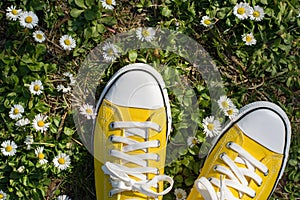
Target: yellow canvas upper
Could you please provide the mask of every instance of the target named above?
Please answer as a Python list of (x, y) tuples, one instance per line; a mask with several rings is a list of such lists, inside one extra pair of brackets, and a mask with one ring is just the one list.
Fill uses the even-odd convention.
[[(214, 165), (221, 165), (226, 166), (220, 157), (220, 153), (226, 153), (233, 161), (238, 155), (237, 153), (227, 148), (226, 145), (229, 142), (233, 142), (241, 146), (247, 151), (254, 157), (265, 165), (266, 165), (269, 170), (267, 177), (261, 172), (257, 168), (255, 172), (261, 177), (263, 181), (261, 186), (259, 186), (251, 179), (248, 186), (256, 191), (256, 195), (254, 199), (261, 200), (269, 199), (268, 198), (271, 193), (279, 175), (281, 169), (284, 155), (276, 153), (269, 150), (260, 144), (245, 135), (237, 125), (233, 125), (219, 140), (208, 156), (202, 169), (199, 177), (207, 177), (205, 178), (214, 177), (220, 179), (220, 173), (214, 171)], [(189, 195), (187, 200), (199, 200), (203, 199), (194, 186)], [(232, 194), (237, 198), (239, 198), (237, 190), (231, 189)], [(241, 199), (248, 200), (253, 199), (247, 195), (243, 195)], [(245, 167), (244, 165), (238, 164), (238, 167)], [(217, 187), (214, 191), (218, 192)]]
[[(95, 172), (97, 199), (100, 200), (112, 200), (155, 199), (146, 196), (138, 192), (128, 191), (117, 194), (110, 198), (108, 194), (112, 187), (109, 181), (109, 176), (104, 174), (101, 167), (107, 161), (123, 164), (128, 167), (139, 167), (134, 164), (127, 163), (125, 164), (120, 160), (113, 157), (108, 154), (110, 149), (122, 150), (123, 144), (109, 142), (109, 136), (113, 135), (120, 136), (124, 135), (124, 130), (110, 130), (110, 122), (123, 121), (127, 121), (142, 122), (149, 121), (157, 123), (161, 127), (161, 131), (159, 132), (149, 129), (149, 140), (160, 140), (160, 147), (156, 148), (149, 148), (147, 153), (154, 153), (159, 154), (160, 160), (158, 161), (148, 161), (148, 166), (158, 168), (162, 175), (164, 171), (164, 166), (165, 156), (167, 124), (166, 110), (165, 108), (153, 109), (147, 109), (124, 107), (116, 105), (104, 99), (99, 108), (95, 129), (94, 143), (95, 165)], [(131, 136), (130, 138), (144, 143), (144, 139), (137, 136)], [(145, 152), (141, 150), (137, 150), (129, 153), (130, 154), (140, 154)], [(158, 192), (163, 190), (163, 183), (159, 183), (159, 187), (157, 191)], [(148, 179), (150, 179), (156, 175), (148, 174)], [(158, 198), (162, 200), (162, 197)]]

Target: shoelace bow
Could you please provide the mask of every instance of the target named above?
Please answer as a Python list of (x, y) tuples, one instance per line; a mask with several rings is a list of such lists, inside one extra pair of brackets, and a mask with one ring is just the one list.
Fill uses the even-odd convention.
[[(223, 166), (219, 165), (214, 166), (214, 170), (222, 174), (219, 179), (214, 177), (208, 178), (202, 177), (195, 182), (196, 187), (199, 192), (205, 199), (218, 200), (230, 199), (231, 200), (238, 200), (238, 198), (234, 197), (228, 187), (231, 187), (239, 192), (239, 197), (241, 198), (243, 194), (246, 194), (253, 198), (257, 195), (252, 188), (248, 187), (248, 182), (246, 177), (248, 177), (255, 181), (257, 185), (262, 185), (262, 179), (259, 175), (255, 173), (255, 168), (261, 171), (266, 176), (268, 173), (268, 168), (262, 163), (256, 159), (244, 149), (236, 143), (230, 142), (226, 144), (228, 148), (238, 153), (238, 157), (234, 161), (228, 156), (224, 153), (221, 154), (220, 157), (228, 167)], [(248, 168), (242, 168), (237, 166), (236, 163), (245, 165)], [(213, 186), (220, 188), (219, 192), (217, 194)], [(222, 177), (227, 177), (230, 179), (225, 179)]]
[[(158, 175), (160, 171), (156, 168), (147, 166), (147, 160), (152, 160), (159, 161), (159, 155), (152, 153), (147, 153), (147, 148), (154, 148), (160, 146), (160, 142), (156, 140), (141, 142), (128, 138), (130, 136), (138, 136), (145, 139), (148, 137), (148, 130), (151, 129), (160, 132), (160, 127), (158, 124), (149, 121), (145, 122), (113, 122), (109, 125), (112, 130), (117, 129), (121, 129), (125, 130), (124, 136), (117, 136), (113, 135), (109, 138), (111, 142), (117, 143), (121, 143), (126, 144), (121, 151), (112, 149), (110, 152), (110, 155), (117, 158), (122, 160), (122, 163), (133, 163), (141, 167), (130, 168), (120, 164), (110, 162), (106, 162), (102, 167), (103, 172), (110, 176), (110, 180), (113, 188), (109, 193), (110, 196), (125, 191), (137, 191), (146, 195), (147, 196), (156, 198), (163, 195), (167, 194), (172, 188), (173, 184), (173, 180), (171, 177), (164, 175)], [(157, 188), (157, 184), (161, 181), (166, 181), (171, 185), (163, 191), (159, 193), (152, 190), (152, 187)], [(127, 153), (136, 150), (141, 150), (146, 153), (134, 155), (130, 155)], [(147, 179), (147, 173), (156, 175), (150, 180)], [(132, 178), (129, 176), (136, 177), (139, 181)]]

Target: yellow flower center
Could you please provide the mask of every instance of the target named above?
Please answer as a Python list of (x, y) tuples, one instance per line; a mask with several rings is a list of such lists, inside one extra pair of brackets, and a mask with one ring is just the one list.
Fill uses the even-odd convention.
[(36, 91), (39, 91), (40, 90), (40, 86), (38, 85), (34, 85), (33, 89)]
[(64, 42), (65, 45), (69, 46), (71, 44), (71, 40), (69, 39), (65, 39)]
[(13, 112), (16, 116), (19, 112), (19, 109), (17, 108), (15, 108)]
[(113, 56), (114, 54), (114, 53), (113, 49), (109, 49), (107, 53), (108, 53), (109, 56)]
[(145, 37), (146, 37), (150, 36), (150, 32), (147, 30), (143, 30), (141, 34)]
[(254, 17), (257, 18), (261, 15), (260, 14), (258, 11), (254, 11), (253, 14)]
[(9, 145), (5, 148), (6, 152), (8, 152), (12, 151), (13, 147)]
[(111, 5), (112, 5), (112, 0), (106, 0), (106, 4)]
[(223, 108), (228, 108), (229, 106), (228, 102), (227, 101), (223, 101), (221, 104)]
[(214, 124), (209, 123), (207, 126), (208, 130), (212, 131), (213, 129), (214, 131)]
[(197, 140), (195, 138), (192, 140), (192, 144), (195, 144), (193, 145), (197, 144)]
[(39, 39), (43, 39), (43, 35), (41, 34), (36, 34), (36, 37)]
[(233, 114), (233, 109), (229, 109), (228, 111), (227, 109), (227, 112), (229, 116)]
[(65, 159), (63, 158), (59, 158), (58, 161), (58, 163), (62, 165), (65, 164)]
[[(14, 15), (17, 15), (18, 13), (19, 12), (15, 9), (14, 9), (10, 12)], [(1, 197), (1, 196), (0, 195), (0, 197)]]
[(32, 23), (33, 19), (31, 16), (27, 16), (25, 19), (25, 22), (28, 23)]
[(39, 127), (43, 127), (45, 125), (44, 121), (41, 120), (37, 122), (37, 124)]
[(238, 7), (237, 12), (238, 14), (243, 15), (245, 12), (245, 8), (241, 8), (243, 7), (239, 8)]
[(182, 199), (183, 197), (184, 196), (180, 193), (178, 193), (177, 196), (178, 199)]
[(87, 110), (86, 108), (86, 113), (90, 115), (94, 113), (93, 112), (92, 109), (88, 108)]
[(251, 42), (252, 41), (252, 37), (248, 35), (247, 37), (246, 35), (246, 40), (247, 42)]
[(3, 199), (4, 197), (4, 195), (2, 194), (0, 194), (0, 199)]
[(44, 159), (44, 157), (45, 157), (43, 153), (39, 153), (38, 156), (39, 159)]
[(211, 24), (211, 21), (209, 19), (205, 19), (204, 22), (204, 24), (209, 25)]

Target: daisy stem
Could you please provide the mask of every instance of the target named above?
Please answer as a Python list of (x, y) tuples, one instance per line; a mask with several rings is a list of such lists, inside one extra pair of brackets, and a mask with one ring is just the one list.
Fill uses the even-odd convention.
[(53, 147), (56, 145), (52, 143), (39, 142), (35, 142), (31, 144), (41, 145), (45, 145), (48, 146)]

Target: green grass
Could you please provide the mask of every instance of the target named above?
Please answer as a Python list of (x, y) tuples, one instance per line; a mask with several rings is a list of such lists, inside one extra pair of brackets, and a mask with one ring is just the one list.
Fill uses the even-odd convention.
[[(300, 106), (300, 82), (299, 41), (300, 35), (299, 0), (293, 0), (255, 0), (247, 1), (251, 6), (258, 5), (264, 8), (266, 15), (262, 21), (240, 20), (231, 12), (237, 1), (205, 0), (167, 0), (163, 1), (153, 0), (118, 0), (114, 10), (103, 9), (99, 0), (42, 1), (38, 0), (26, 1), (9, 0), (0, 2), (0, 141), (13, 140), (18, 146), (16, 155), (9, 157), (0, 154), (0, 189), (8, 194), (8, 199), (54, 199), (61, 194), (66, 194), (74, 199), (95, 199), (93, 159), (80, 139), (73, 120), (71, 94), (59, 92), (55, 88), (60, 84), (69, 85), (63, 72), (70, 72), (76, 76), (81, 64), (92, 49), (102, 42), (118, 33), (123, 33), (139, 27), (149, 26), (175, 30), (197, 41), (210, 55), (222, 76), (225, 92), (239, 108), (254, 101), (265, 100), (278, 104), (285, 110), (291, 122), (293, 135), (288, 164), (286, 170), (273, 195), (272, 199), (300, 199), (300, 193)], [(188, 108), (195, 104), (194, 100), (180, 96), (173, 83), (180, 78), (185, 78), (191, 87), (185, 90), (186, 94), (196, 94), (200, 112), (198, 117), (192, 117), (192, 123), (199, 126), (196, 136), (200, 143), (192, 148), (182, 149), (180, 156), (166, 167), (166, 173), (174, 178), (175, 182), (174, 188), (164, 199), (175, 199), (174, 189), (182, 187), (188, 194), (203, 162), (198, 156), (201, 144), (206, 142), (201, 123), (204, 117), (211, 115), (210, 111), (212, 100), (201, 73), (192, 70), (192, 65), (179, 55), (157, 48), (136, 50), (124, 53), (104, 73), (96, 95), (97, 98), (105, 84), (117, 69), (129, 63), (138, 62), (151, 63), (155, 66), (164, 66), (162, 73), (169, 88), (173, 121), (173, 134), (177, 132), (183, 134), (191, 132), (189, 124), (183, 122), (190, 117)], [(32, 120), (39, 112), (49, 117), (46, 122), (51, 123), (47, 131), (43, 133), (35, 131), (30, 124), (21, 129), (15, 126), (16, 120), (11, 119), (8, 114), (13, 104), (20, 104), (25, 108), (23, 115)], [(13, 5), (21, 9), (35, 12), (39, 19), (38, 26), (33, 29), (23, 28), (18, 21), (11, 21), (6, 18), (6, 8)], [(59, 172), (51, 160), (60, 152), (68, 153), (71, 159), (71, 167)], [(63, 50), (59, 43), (59, 38), (67, 33), (76, 40), (76, 47), (70, 51)], [(38, 79), (42, 81), (44, 88), (43, 94), (38, 96), (30, 94), (28, 86), (31, 82)], [(44, 166), (39, 165), (34, 150), (38, 146), (45, 146), (44, 152), (49, 162)], [(242, 39), (242, 35), (252, 31), (257, 42), (254, 46), (246, 46)], [(33, 31), (41, 29), (48, 39), (43, 43), (36, 43), (32, 36)], [(215, 22), (212, 27), (204, 27), (200, 22), (206, 14)], [(24, 141), (27, 135), (31, 135), (35, 138), (30, 150), (27, 150)], [(26, 167), (23, 172), (17, 170), (22, 166)], [(185, 84), (177, 86), (184, 89)], [(188, 113), (182, 111), (183, 106)]]

